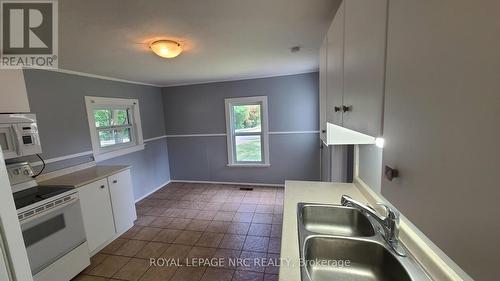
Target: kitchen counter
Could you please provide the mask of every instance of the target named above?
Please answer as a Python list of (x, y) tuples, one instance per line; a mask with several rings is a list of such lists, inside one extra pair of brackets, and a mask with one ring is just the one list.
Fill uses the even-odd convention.
[(49, 179), (45, 181), (40, 182), (39, 185), (53, 185), (57, 186), (62, 185), (67, 186), (80, 187), (101, 179), (105, 178), (109, 176), (125, 170), (130, 169), (130, 166), (94, 166), (89, 168), (78, 171), (61, 176)]
[(301, 202), (312, 203), (340, 204), (341, 195), (348, 195), (361, 202), (367, 202), (367, 200), (354, 184), (346, 183), (315, 182), (299, 181), (287, 181), (285, 185), (283, 223), (281, 249), (281, 256), (282, 260), (290, 261), (288, 266), (285, 261), (281, 264), (279, 276), (279, 281), (301, 281), (301, 276), (299, 264), (300, 259), (299, 252), (298, 230), (297, 219), (297, 204)]
[[(297, 218), (297, 204), (301, 202), (307, 203), (340, 204), (341, 196), (346, 195), (350, 196), (354, 199), (363, 203), (367, 202), (372, 205), (378, 202), (383, 202), (388, 203), (383, 197), (375, 193), (361, 181), (357, 180), (355, 184), (347, 183), (316, 182), (298, 181), (286, 181), (285, 186), (282, 236), (281, 249), (281, 263), (279, 275), (279, 281), (301, 281), (299, 244)], [(421, 264), (428, 274), (433, 280), (452, 281), (464, 280), (469, 281), (473, 280), (465, 273), (450, 259), (436, 247), (433, 243), (401, 214), (400, 227), (400, 240), (406, 247), (415, 259)]]

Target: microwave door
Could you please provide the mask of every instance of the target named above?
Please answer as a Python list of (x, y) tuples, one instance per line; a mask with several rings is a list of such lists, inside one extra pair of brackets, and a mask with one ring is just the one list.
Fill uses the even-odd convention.
[(16, 147), (17, 141), (17, 137), (15, 131), (15, 129), (11, 126), (13, 125), (0, 125), (0, 145), (5, 159), (8, 159), (18, 157), (18, 148)]

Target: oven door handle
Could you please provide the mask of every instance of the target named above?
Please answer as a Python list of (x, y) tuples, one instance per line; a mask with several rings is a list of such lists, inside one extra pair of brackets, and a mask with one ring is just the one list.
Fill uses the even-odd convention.
[(45, 210), (24, 220), (20, 221), (21, 224), (24, 224), (30, 222), (43, 216), (50, 212), (56, 211), (70, 206), (77, 203), (79, 199), (80, 198), (76, 197), (61, 204), (56, 206), (49, 209), (45, 209)]

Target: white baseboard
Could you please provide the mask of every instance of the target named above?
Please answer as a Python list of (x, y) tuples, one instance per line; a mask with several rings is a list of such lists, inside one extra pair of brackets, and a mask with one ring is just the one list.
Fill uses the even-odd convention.
[(278, 186), (283, 187), (286, 185), (282, 184), (274, 184), (258, 183), (238, 182), (231, 182), (211, 181), (204, 181), (184, 180), (171, 180), (170, 182), (189, 183), (197, 183), (216, 184), (224, 184), (239, 185), (243, 185), (262, 186), (270, 186), (274, 187)]
[(167, 180), (167, 181), (163, 183), (146, 194), (135, 200), (135, 204), (136, 203), (152, 194), (163, 187), (171, 182), (171, 180)]

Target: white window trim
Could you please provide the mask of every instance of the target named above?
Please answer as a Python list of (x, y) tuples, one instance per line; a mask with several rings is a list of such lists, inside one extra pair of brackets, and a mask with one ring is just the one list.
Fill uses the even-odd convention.
[[(225, 99), (226, 130), (227, 139), (228, 167), (270, 167), (269, 150), (269, 140), (268, 117), (268, 109), (267, 96), (255, 96), (253, 97), (231, 98)], [(237, 163), (234, 154), (234, 134), (232, 118), (232, 108), (234, 105), (245, 104), (255, 104), (260, 102), (261, 106), (261, 122), (263, 154), (263, 162), (259, 163), (246, 162), (244, 163)]]
[[(139, 101), (136, 99), (114, 98), (110, 98), (89, 96), (85, 96), (85, 100), (90, 133), (94, 157), (95, 161), (98, 162), (145, 149), (144, 143), (139, 108)], [(100, 107), (102, 106), (107, 106), (111, 107), (116, 106), (130, 106), (132, 109), (132, 116), (131, 120), (133, 128), (133, 136), (132, 134), (133, 143), (113, 148), (115, 149), (101, 149), (98, 134), (94, 119), (93, 110), (96, 107)]]

